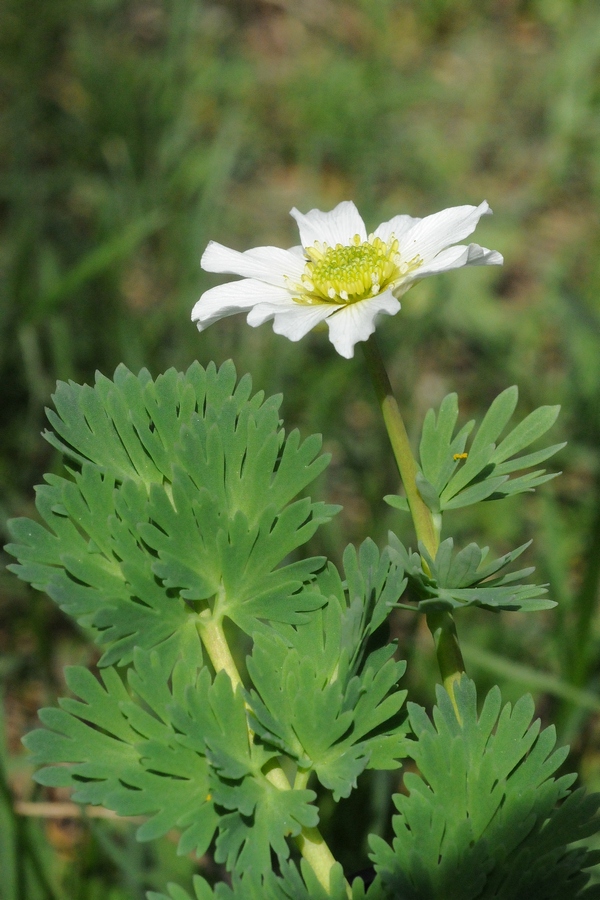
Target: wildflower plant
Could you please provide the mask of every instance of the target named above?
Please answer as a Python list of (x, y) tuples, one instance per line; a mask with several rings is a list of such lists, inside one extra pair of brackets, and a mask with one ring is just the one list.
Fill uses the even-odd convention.
[[(399, 297), (419, 278), (461, 266), (499, 264), (502, 256), (475, 244), (460, 246), (489, 206), (454, 208), (421, 220), (399, 215), (369, 235), (353, 204), (344, 202), (331, 212), (294, 213), (303, 245), (288, 251), (265, 247), (241, 253), (211, 243), (202, 260), (206, 269), (243, 276), (205, 293), (192, 312), (199, 328), (242, 309), (253, 326), (273, 318), (275, 331), (295, 341), (324, 321), (337, 352), (350, 359), (361, 341), (400, 474), (402, 491), (386, 501), (413, 518), (416, 545), (408, 548), (392, 533), (382, 549), (369, 539), (344, 552), (342, 568), (300, 550), (339, 509), (305, 493), (327, 464), (319, 437), (284, 432), (279, 398), (253, 393), (250, 375), (238, 379), (233, 362), (152, 376), (118, 367), (112, 380), (98, 374), (94, 387), (59, 383), (46, 438), (65, 455), (65, 475), (49, 475), (36, 492), (40, 521), (21, 519), (12, 522), (15, 574), (52, 598), (101, 647), (100, 678), (76, 666), (65, 674), (72, 696), (39, 713), (44, 727), (26, 736), (40, 784), (72, 788), (73, 800), (144, 818), (137, 837), (147, 842), (176, 829), (180, 854), (212, 854), (223, 875), (215, 885), (198, 875), (193, 885), (195, 900), (327, 900), (461, 900), (600, 897), (588, 873), (600, 857), (585, 841), (600, 832), (599, 799), (571, 789), (575, 776), (562, 774), (567, 749), (556, 749), (554, 728), (541, 729), (530, 696), (503, 707), (498, 687), (480, 697), (465, 670), (454, 619), (464, 607), (532, 613), (555, 606), (545, 587), (530, 583), (531, 569), (514, 567), (526, 545), (491, 561), (476, 542), (460, 548), (444, 531), (444, 512), (529, 491), (555, 476), (538, 467), (564, 445), (537, 445), (554, 423), (559, 409), (544, 406), (512, 426), (518, 389), (503, 390), (479, 423), (459, 426), (458, 400), (452, 393), (425, 416), (418, 453), (414, 455), (373, 334), (378, 317), (399, 311)], [(404, 790), (394, 795), (393, 841), (369, 837), (373, 872), (363, 878), (341, 870), (321, 832), (317, 790), (337, 801), (350, 795), (366, 769), (397, 770)], [(441, 673), (433, 712), (407, 700), (402, 681), (406, 666), (387, 637), (387, 618), (399, 605), (427, 618)], [(150, 900), (191, 900), (187, 890), (171, 884)]]

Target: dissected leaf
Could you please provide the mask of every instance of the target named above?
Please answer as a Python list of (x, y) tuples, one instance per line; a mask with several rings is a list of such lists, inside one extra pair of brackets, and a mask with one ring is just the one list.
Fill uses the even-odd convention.
[(268, 780), (262, 769), (277, 753), (249, 740), (244, 699), (240, 691), (234, 692), (229, 677), (221, 671), (212, 683), (206, 667), (197, 674), (194, 666), (182, 659), (169, 666), (163, 657), (138, 650), (129, 677), (131, 691), (127, 690), (114, 668), (103, 669), (103, 685), (84, 668), (69, 669), (68, 684), (79, 699), (62, 699), (60, 709), (43, 710), (39, 716), (46, 727), (33, 732), (25, 738), (35, 764), (45, 765), (35, 776), (42, 784), (74, 787), (73, 799), (82, 803), (101, 804), (121, 815), (148, 815), (136, 834), (139, 840), (153, 840), (173, 828), (180, 829), (179, 853), (205, 853), (216, 831), (216, 859), (238, 873), (249, 868), (260, 876), (271, 869), (271, 849), (284, 861), (289, 853), (287, 838), (319, 823), (313, 790), (281, 790)]
[(566, 756), (566, 749), (554, 750), (555, 736), (553, 727), (540, 732), (539, 720), (532, 723), (534, 708), (532, 698), (523, 696), (513, 708), (508, 704), (502, 709), (499, 689), (495, 688), (488, 694), (478, 717), (475, 685), (464, 676), (454, 690), (459, 719), (448, 694), (440, 687), (432, 723), (422, 708), (409, 703), (411, 725), (418, 739), (411, 744), (410, 754), (415, 759), (420, 774), (406, 774), (404, 780), (408, 793), (393, 798), (399, 814), (393, 820), (395, 836), (392, 848), (379, 837), (371, 837), (374, 864), (388, 895), (406, 900), (481, 900), (527, 898), (542, 900), (599, 896), (599, 887), (586, 887), (589, 877), (584, 870), (600, 860), (600, 853), (570, 845), (598, 831), (600, 797), (582, 799), (581, 791), (569, 796), (569, 788), (576, 776), (554, 777)]
[(186, 706), (174, 705), (171, 710), (172, 720), (177, 729), (179, 743), (192, 751), (205, 754), (210, 764), (210, 794), (220, 813), (215, 859), (226, 864), (228, 869), (242, 872), (249, 868), (261, 875), (271, 870), (271, 849), (283, 860), (290, 854), (286, 837), (298, 835), (303, 827), (314, 827), (318, 822), (318, 811), (314, 803), (316, 796), (311, 790), (282, 790), (272, 784), (263, 772), (263, 768), (277, 753), (249, 740), (244, 700), (240, 691), (234, 693), (228, 676), (220, 672), (207, 695), (200, 680), (196, 688), (187, 691)]
[(321, 472), (329, 459), (320, 455), (320, 438), (314, 435), (301, 443), (297, 430), (285, 437), (279, 418), (280, 397), (264, 400), (262, 394), (252, 396), (249, 376), (237, 383), (233, 364), (204, 369), (195, 362), (184, 375), (170, 370), (154, 382), (144, 369), (137, 377), (120, 366), (113, 381), (98, 375), (95, 387), (59, 384), (55, 397), (57, 413), (48, 413), (57, 434), (48, 438), (79, 465), (71, 480), (50, 475), (38, 491), (37, 503), (44, 525), (22, 518), (11, 523), (15, 543), (6, 548), (20, 561), (10, 568), (53, 599), (88, 630), (105, 650), (101, 665), (130, 663), (135, 645), (151, 650), (173, 641), (201, 662), (195, 614), (218, 601), (220, 616), (226, 615), (249, 633), (262, 621), (299, 622), (324, 600), (309, 586), (315, 571), (323, 565), (323, 559), (310, 559), (281, 566), (283, 559), (308, 540), (338, 507), (293, 498)]
[(394, 645), (367, 652), (368, 640), (387, 616), (405, 587), (402, 569), (393, 564), (387, 551), (380, 555), (373, 541), (366, 541), (357, 552), (349, 547), (344, 555), (347, 579), (346, 589), (331, 567), (319, 581), (320, 590), (329, 598), (327, 606), (315, 613), (308, 624), (256, 636), (253, 654), (247, 661), (254, 688), (247, 699), (253, 711), (252, 726), (266, 743), (297, 759), (302, 769), (315, 771), (322, 784), (334, 791), (334, 797), (348, 796), (365, 767), (396, 768), (403, 753), (403, 732), (397, 728), (397, 716), (406, 694), (395, 687), (406, 666), (393, 660)]
[(443, 399), (436, 418), (435, 410), (431, 409), (427, 412), (424, 422), (420, 446), (420, 459), (422, 472), (425, 477), (434, 487), (438, 496), (460, 463), (455, 457), (463, 453), (467, 439), (474, 425), (474, 421), (467, 423), (454, 437), (454, 431), (458, 417), (458, 401), (456, 393), (451, 393)]
[[(456, 394), (447, 395), (443, 400), (437, 414), (430, 408), (425, 418), (419, 450), (420, 470), (417, 476), (417, 487), (426, 504), (435, 514), (450, 509), (457, 509), (480, 502), (532, 490), (555, 477), (557, 473), (546, 474), (544, 469), (524, 474), (517, 478), (509, 478), (512, 473), (538, 465), (563, 448), (566, 444), (562, 443), (526, 454), (521, 452), (548, 431), (557, 419), (559, 406), (545, 406), (533, 411), (503, 438), (501, 436), (515, 410), (519, 392), (514, 386), (505, 390), (494, 400), (479, 426), (469, 448), (466, 443), (474, 425), (473, 421), (469, 422), (454, 435), (458, 414), (458, 404)], [(384, 498), (389, 505), (408, 512), (407, 498), (389, 495)]]
[[(301, 865), (301, 874), (293, 863), (281, 863), (279, 876), (271, 872), (261, 877), (250, 870), (239, 876), (234, 873), (231, 886), (220, 881), (212, 889), (205, 880), (199, 876), (194, 876), (194, 900), (277, 900), (348, 900), (347, 888), (342, 869), (339, 863), (335, 864), (331, 871), (329, 891), (325, 890), (310, 867), (302, 860)], [(387, 900), (379, 885), (372, 885), (366, 893), (361, 879), (355, 879), (352, 886), (351, 900)], [(168, 884), (169, 896), (152, 892), (148, 892), (148, 900), (192, 900), (189, 894), (176, 885)]]
[(411, 591), (417, 602), (417, 608), (424, 612), (432, 609), (451, 610), (469, 606), (477, 606), (493, 611), (502, 610), (536, 611), (556, 607), (556, 602), (547, 598), (546, 586), (518, 582), (535, 571), (532, 567), (504, 574), (498, 574), (524, 552), (531, 542), (525, 544), (484, 566), (483, 564), (489, 548), (480, 548), (475, 542), (454, 554), (454, 541), (451, 537), (441, 542), (434, 560), (423, 545), (419, 544), (420, 554), (407, 549), (391, 531), (389, 538), (391, 555), (405, 571)]
[[(34, 776), (41, 784), (74, 787), (73, 799), (82, 803), (101, 804), (121, 815), (148, 815), (148, 820), (137, 829), (139, 840), (149, 840), (161, 836), (174, 827), (181, 829), (180, 852), (206, 853), (218, 822), (209, 788), (210, 765), (204, 756), (182, 745), (170, 723), (163, 720), (164, 710), (161, 702), (172, 666), (155, 653), (150, 655), (137, 651), (136, 662), (145, 675), (138, 683), (146, 682), (142, 707), (129, 692), (114, 669), (108, 667), (102, 671), (103, 685), (87, 670), (77, 667), (67, 670), (68, 685), (80, 699), (60, 700), (61, 709), (43, 709), (39, 715), (46, 728), (32, 732), (24, 739), (35, 764), (46, 765)], [(194, 681), (195, 665), (181, 661), (178, 665), (187, 667), (187, 680)], [(206, 677), (201, 683), (206, 694), (210, 690)], [(157, 698), (156, 709), (152, 705), (153, 696)]]

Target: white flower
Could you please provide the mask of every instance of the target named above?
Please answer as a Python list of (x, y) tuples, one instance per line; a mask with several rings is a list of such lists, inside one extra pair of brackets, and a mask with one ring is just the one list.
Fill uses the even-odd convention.
[(485, 201), (478, 206), (453, 207), (421, 219), (402, 214), (380, 225), (374, 233), (367, 235), (364, 223), (353, 203), (346, 200), (327, 213), (314, 209), (304, 215), (294, 208), (291, 212), (298, 224), (302, 246), (285, 250), (274, 247), (260, 247), (241, 253), (211, 241), (203, 254), (201, 265), (206, 271), (239, 275), (243, 280), (218, 286), (206, 291), (193, 308), (192, 317), (200, 331), (222, 318), (241, 311), (248, 311), (247, 322), (255, 327), (273, 318), (273, 330), (293, 341), (299, 340), (318, 324), (326, 320), (330, 339), (340, 355), (353, 358), (355, 343), (366, 340), (374, 332), (376, 319), (383, 314), (393, 315), (400, 310), (399, 298), (420, 278), (466, 266), (503, 264), (502, 254), (474, 244), (455, 245), (474, 231), (481, 216), (492, 212)]

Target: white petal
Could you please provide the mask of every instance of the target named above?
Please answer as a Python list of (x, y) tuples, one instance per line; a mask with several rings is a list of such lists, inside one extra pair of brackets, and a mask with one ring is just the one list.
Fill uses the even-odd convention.
[(283, 310), (294, 310), (300, 305), (295, 302), (289, 293), (283, 294), (279, 297), (274, 297), (266, 298), (264, 302), (260, 302), (255, 305), (250, 312), (247, 318), (248, 323), (254, 327), (258, 326), (271, 319), (278, 313)]
[(390, 240), (392, 235), (399, 239), (409, 230), (423, 220), (419, 218), (415, 218), (408, 215), (398, 215), (387, 222), (382, 223), (374, 232), (375, 236), (380, 238), (387, 243)]
[(252, 279), (243, 280), (229, 283), (215, 287), (205, 292), (194, 306), (191, 317), (197, 324), (199, 330), (203, 330), (213, 323), (227, 316), (247, 310), (264, 301), (279, 302), (284, 298), (292, 302), (289, 294), (285, 289), (271, 285)]
[(275, 333), (283, 335), (294, 341), (300, 340), (304, 336), (318, 324), (333, 313), (338, 307), (333, 304), (322, 304), (311, 306), (297, 303), (288, 295), (287, 302), (282, 301), (260, 303), (251, 310), (247, 318), (248, 324), (258, 326), (269, 320), (274, 319), (273, 329)]
[(422, 267), (414, 272), (414, 278), (419, 279), (426, 276), (448, 271), (465, 266), (488, 265), (500, 265), (504, 262), (502, 255), (497, 251), (487, 249), (477, 244), (473, 243), (467, 246), (459, 245), (448, 248), (440, 252), (429, 264)]
[(482, 215), (491, 213), (489, 206), (485, 200), (479, 207), (463, 206), (450, 208), (424, 218), (406, 233), (400, 241), (400, 251), (404, 259), (410, 259), (417, 255), (421, 256), (425, 264), (429, 264), (434, 257), (442, 250), (459, 242), (474, 231)]
[(293, 341), (298, 341), (322, 321), (332, 315), (337, 307), (333, 304), (320, 304), (316, 306), (306, 306), (294, 302), (294, 309), (289, 308), (276, 310), (274, 314), (273, 332), (282, 335)]
[(327, 321), (330, 339), (338, 353), (346, 358), (353, 358), (355, 344), (359, 341), (365, 341), (375, 330), (375, 320), (381, 314), (393, 315), (399, 311), (401, 305), (389, 290), (382, 294), (375, 297), (347, 305), (330, 317)]
[(252, 278), (282, 287), (286, 285), (285, 276), (290, 277), (294, 280), (298, 280), (303, 272), (305, 263), (301, 257), (296, 253), (276, 247), (258, 247), (241, 253), (212, 241), (208, 245), (201, 259), (201, 267), (206, 271), (218, 273), (235, 274), (248, 278)]
[(468, 245), (468, 258), (465, 266), (494, 265), (504, 265), (504, 256), (498, 251), (489, 249), (474, 243)]
[(364, 223), (354, 203), (350, 201), (343, 201), (330, 212), (324, 212), (314, 209), (305, 214), (300, 213), (296, 208), (292, 209), (290, 214), (296, 219), (299, 227), (301, 242), (304, 247), (312, 246), (316, 241), (328, 244), (333, 247), (339, 244), (348, 245), (357, 233), (362, 241), (366, 241), (367, 235)]

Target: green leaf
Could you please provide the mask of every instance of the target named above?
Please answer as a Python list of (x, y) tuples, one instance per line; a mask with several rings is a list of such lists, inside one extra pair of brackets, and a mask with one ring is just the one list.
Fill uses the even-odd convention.
[(205, 853), (217, 830), (216, 860), (241, 873), (249, 868), (259, 875), (271, 870), (271, 849), (283, 860), (290, 854), (286, 837), (298, 835), (303, 827), (314, 827), (319, 819), (313, 790), (280, 790), (268, 781), (262, 769), (276, 754), (249, 740), (244, 697), (240, 691), (234, 692), (229, 677), (221, 671), (212, 684), (206, 667), (197, 672), (187, 660), (167, 661), (156, 653), (137, 652), (129, 678), (131, 691), (127, 690), (114, 668), (103, 670), (103, 685), (85, 669), (69, 669), (68, 684), (79, 699), (61, 700), (61, 709), (42, 710), (40, 716), (47, 729), (36, 730), (25, 739), (35, 763), (47, 766), (35, 775), (42, 784), (74, 787), (74, 801), (103, 805), (121, 815), (149, 815), (136, 834), (139, 840), (156, 839), (175, 827), (181, 830), (179, 853)]
[[(508, 476), (501, 476), (496, 478), (488, 478), (481, 482), (473, 484), (462, 490), (448, 501), (442, 501), (444, 510), (462, 508), (490, 498), (494, 495), (502, 496), (501, 486), (508, 480)], [(514, 493), (520, 492), (515, 489)]]
[(421, 497), (429, 509), (435, 514), (440, 513), (440, 497), (434, 486), (418, 471), (416, 478), (416, 484)]
[[(433, 608), (451, 610), (469, 606), (478, 606), (489, 610), (534, 611), (552, 608), (557, 604), (546, 597), (546, 586), (515, 583), (535, 571), (531, 567), (502, 575), (497, 574), (522, 554), (532, 542), (525, 544), (486, 565), (482, 564), (489, 550), (472, 543), (455, 554), (453, 538), (441, 542), (434, 561), (423, 545), (419, 544), (420, 554), (406, 549), (396, 536), (390, 532), (389, 539), (391, 556), (404, 570), (412, 593), (418, 602), (417, 608), (424, 613)], [(423, 559), (427, 565), (427, 572), (423, 566)]]
[(302, 827), (314, 827), (318, 821), (318, 810), (312, 803), (316, 798), (315, 792), (298, 790), (280, 791), (265, 781), (260, 787), (256, 781), (250, 782), (256, 787), (251, 813), (246, 813), (236, 810), (221, 817), (215, 852), (215, 860), (226, 864), (227, 868), (241, 872), (250, 867), (260, 875), (271, 870), (271, 849), (282, 859), (286, 859), (289, 853), (286, 837), (298, 835)]
[[(210, 765), (204, 756), (182, 745), (170, 723), (164, 721), (163, 699), (173, 667), (155, 653), (150, 655), (137, 651), (136, 663), (143, 675), (131, 670), (133, 684), (144, 685), (142, 705), (128, 692), (116, 671), (110, 668), (103, 670), (101, 683), (85, 669), (75, 667), (67, 670), (67, 682), (78, 699), (60, 700), (61, 709), (43, 709), (39, 716), (46, 727), (26, 735), (25, 744), (32, 751), (34, 764), (48, 765), (34, 776), (41, 784), (74, 787), (73, 799), (79, 803), (101, 804), (121, 815), (146, 815), (150, 817), (137, 831), (138, 840), (155, 839), (175, 827), (182, 831), (179, 847), (180, 853), (206, 853), (218, 821), (209, 792)], [(187, 667), (186, 680), (193, 680), (194, 665), (182, 661), (178, 665)], [(203, 679), (203, 689), (208, 693), (208, 681)], [(174, 680), (182, 678), (173, 672)]]
[[(275, 900), (348, 900), (345, 881), (342, 869), (339, 863), (335, 864), (331, 871), (329, 892), (325, 890), (316, 877), (312, 869), (302, 860), (300, 873), (295, 864), (287, 862), (280, 863), (280, 876), (275, 875), (272, 871), (260, 876), (250, 870), (238, 875), (234, 873), (231, 885), (220, 883), (216, 884), (213, 890), (201, 876), (194, 876), (194, 900)], [(168, 884), (169, 896), (148, 892), (148, 900), (192, 900), (189, 894), (176, 885)], [(365, 895), (361, 880), (356, 878), (353, 884), (352, 900), (364, 900), (368, 896), (369, 900), (384, 900), (384, 896), (371, 890)]]
[(383, 499), (386, 503), (392, 507), (404, 512), (410, 512), (407, 498), (403, 496), (395, 495), (391, 494), (389, 495), (385, 495)]
[(195, 362), (184, 375), (171, 370), (153, 382), (145, 369), (136, 377), (121, 365), (112, 381), (98, 374), (95, 387), (59, 384), (55, 398), (57, 413), (48, 412), (57, 433), (47, 437), (80, 466), (70, 480), (51, 475), (38, 490), (37, 506), (45, 526), (25, 519), (11, 523), (15, 543), (7, 548), (20, 562), (10, 568), (22, 578), (45, 592), (89, 630), (105, 651), (100, 665), (129, 664), (136, 645), (151, 650), (175, 641), (182, 652), (202, 662), (195, 615), (211, 605), (249, 633), (266, 621), (300, 622), (324, 600), (309, 586), (324, 560), (310, 559), (281, 566), (282, 561), (306, 541), (337, 511), (337, 506), (292, 499), (322, 471), (329, 457), (319, 455), (321, 439), (315, 435), (302, 442), (296, 430), (286, 438), (279, 419), (280, 397), (252, 396), (249, 376), (237, 383), (233, 363), (226, 363), (218, 372), (212, 364), (205, 370)]
[(520, 896), (540, 900), (598, 896), (597, 888), (586, 888), (589, 877), (584, 870), (597, 862), (600, 854), (572, 844), (600, 831), (599, 797), (583, 798), (582, 792), (568, 793), (575, 776), (554, 777), (568, 751), (554, 750), (555, 736), (553, 727), (540, 732), (539, 721), (532, 723), (533, 701), (527, 696), (501, 709), (500, 691), (495, 687), (487, 696), (478, 716), (475, 684), (464, 676), (454, 690), (460, 722), (448, 694), (440, 687), (432, 723), (421, 708), (409, 703), (412, 730), (419, 736), (410, 746), (420, 774), (406, 774), (404, 780), (408, 794), (394, 796), (398, 814), (393, 821), (395, 837), (392, 848), (378, 837), (371, 837), (372, 858), (387, 895), (408, 900), (430, 900), (433, 896), (453, 900), (513, 900)]
[(348, 796), (365, 767), (396, 768), (403, 753), (403, 730), (398, 728), (397, 718), (406, 694), (395, 687), (406, 666), (393, 660), (394, 644), (369, 652), (369, 639), (384, 621), (405, 587), (402, 569), (393, 564), (387, 551), (380, 555), (373, 541), (365, 541), (357, 553), (352, 546), (345, 551), (346, 590), (331, 566), (317, 581), (322, 592), (329, 595), (327, 605), (315, 613), (306, 625), (282, 628), (257, 636), (248, 667), (254, 687), (247, 698), (253, 712), (252, 727), (266, 744), (295, 758), (302, 769), (314, 770), (322, 784), (334, 791), (334, 798)]
[(438, 495), (460, 463), (453, 456), (463, 453), (467, 439), (475, 423), (472, 421), (466, 424), (454, 438), (453, 433), (458, 417), (458, 402), (456, 393), (452, 393), (446, 396), (441, 403), (437, 418), (433, 409), (426, 412), (420, 446), (420, 457), (422, 473), (435, 488)]
[(492, 460), (495, 464), (504, 462), (529, 445), (548, 431), (555, 422), (560, 411), (560, 406), (544, 406), (535, 410), (517, 425), (513, 430), (498, 446), (493, 455)]
[(98, 645), (108, 647), (100, 662), (101, 666), (130, 663), (135, 645), (148, 649), (175, 642), (187, 655), (192, 654), (197, 663), (201, 663), (201, 650), (197, 631), (183, 599), (172, 594), (166, 586), (156, 580), (152, 571), (153, 559), (137, 533), (138, 518), (147, 515), (147, 499), (143, 486), (127, 480), (119, 489), (111, 476), (86, 463), (72, 481), (47, 475), (48, 484), (37, 489), (37, 507), (48, 528), (26, 519), (12, 521), (11, 530), (18, 544), (9, 545), (9, 551), (18, 557), (21, 564), (10, 566), (14, 572), (40, 590), (45, 590), (65, 612), (77, 619), (83, 627), (91, 628)]
[(262, 769), (277, 753), (249, 741), (244, 700), (241, 691), (234, 693), (228, 676), (221, 671), (207, 692), (203, 678), (199, 679), (196, 688), (187, 692), (185, 706), (178, 704), (171, 706), (172, 720), (177, 729), (179, 743), (191, 751), (205, 755), (210, 763), (210, 793), (212, 802), (220, 808), (219, 831), (216, 844), (215, 860), (226, 864), (228, 869), (242, 872), (248, 868), (261, 875), (271, 869), (271, 849), (283, 860), (290, 855), (286, 837), (298, 835), (303, 827), (314, 827), (318, 822), (318, 811), (313, 802), (317, 797), (312, 790), (280, 790), (268, 781)]
[[(555, 422), (559, 407), (542, 407), (530, 414), (501, 440), (501, 436), (515, 410), (518, 397), (517, 388), (513, 386), (502, 392), (493, 402), (484, 417), (467, 452), (465, 448), (474, 423), (469, 421), (455, 436), (454, 431), (458, 417), (457, 395), (451, 393), (442, 401), (437, 417), (433, 409), (426, 414), (420, 445), (420, 458), (421, 472), (417, 477), (419, 490), (425, 502), (434, 513), (448, 509), (456, 509), (482, 501), (531, 490), (553, 477), (542, 470), (510, 480), (510, 473), (533, 466), (547, 459), (565, 445), (559, 444), (520, 456), (516, 455), (544, 434)], [(385, 499), (395, 508), (408, 509), (405, 500), (391, 495)]]

